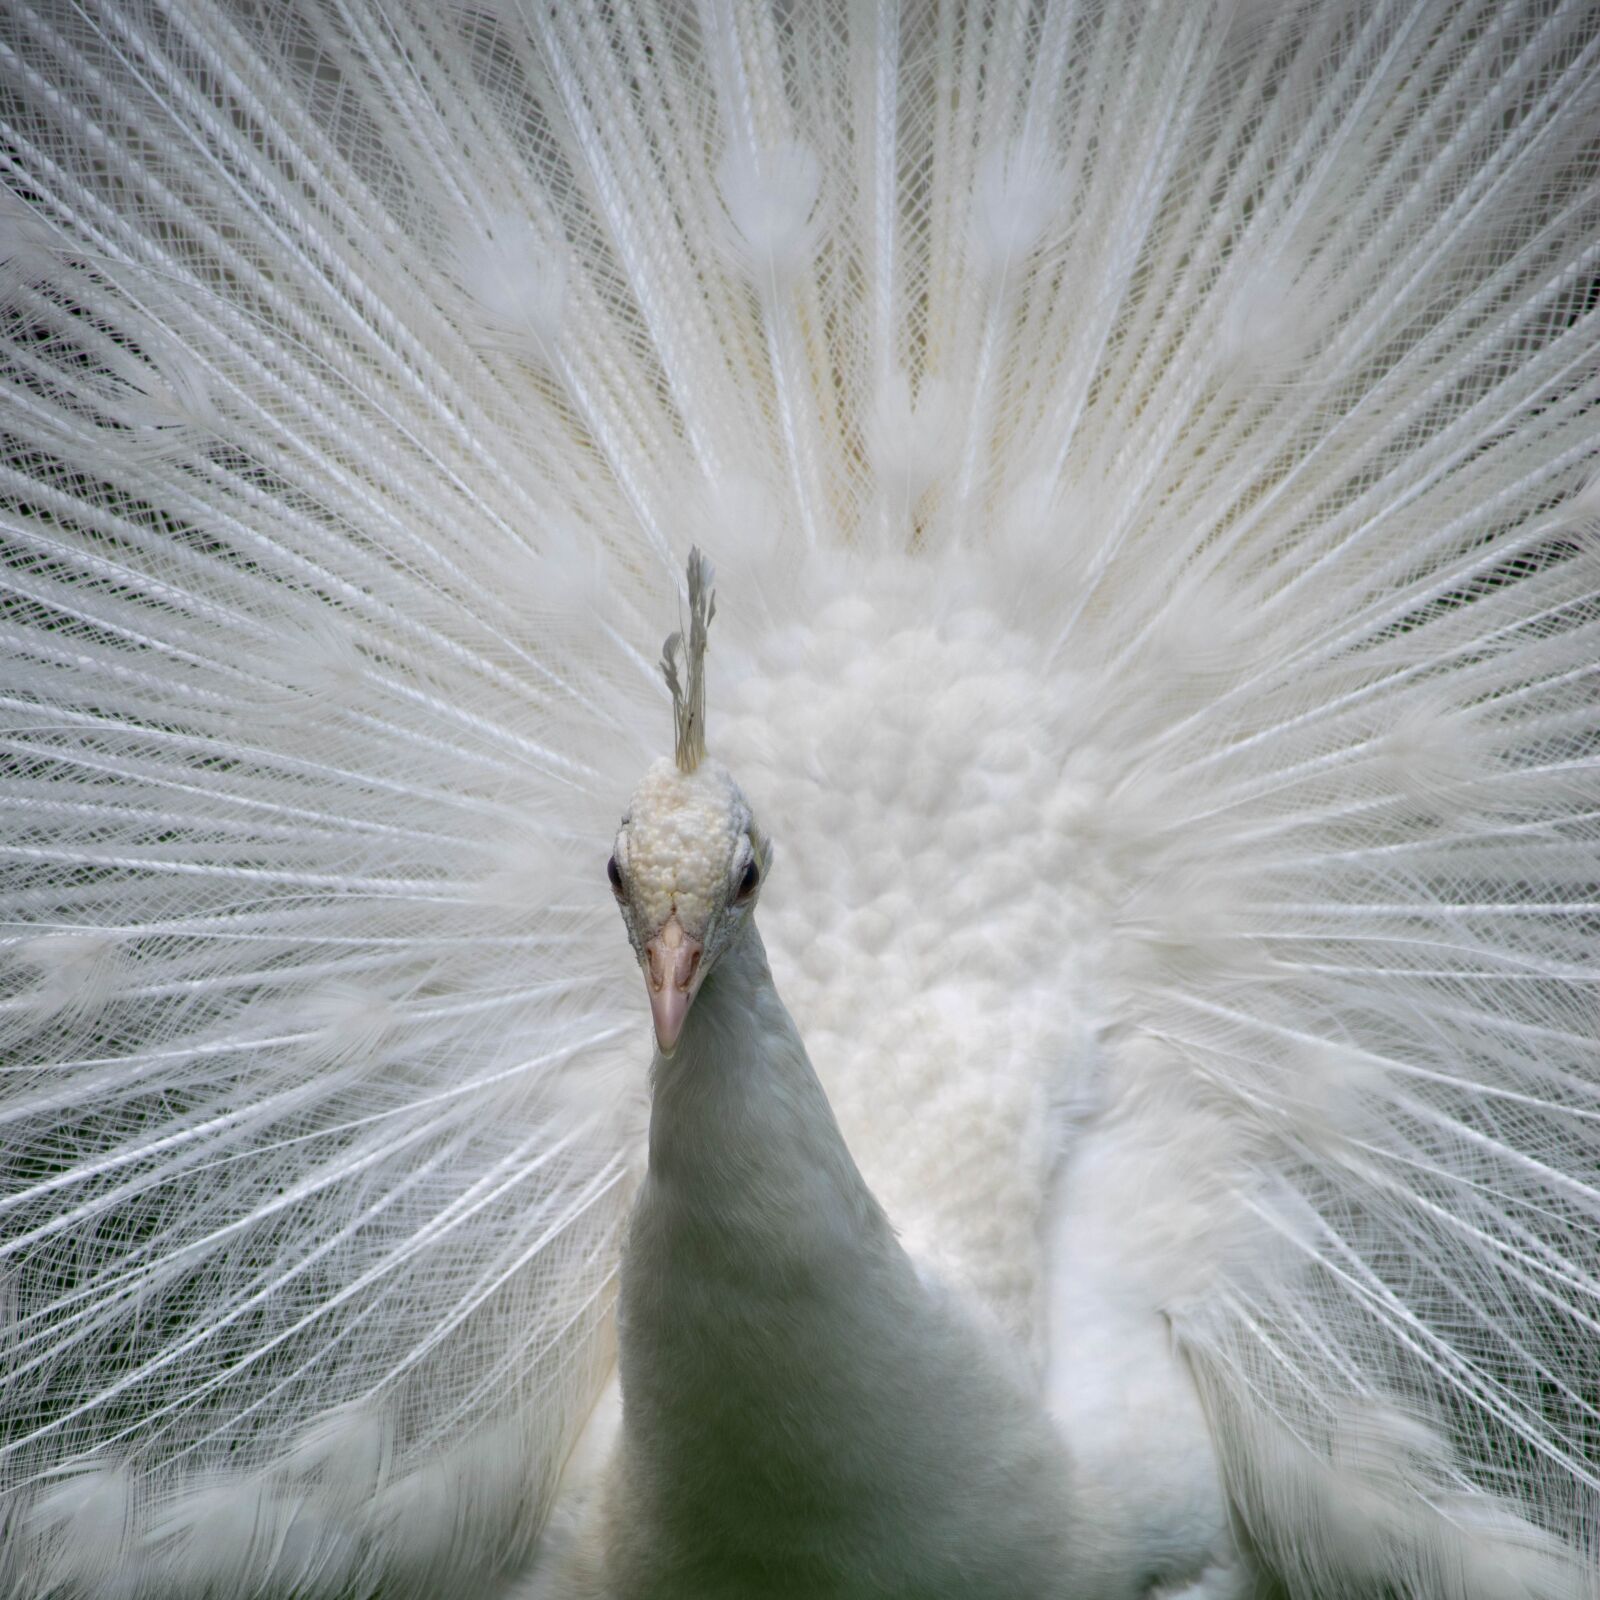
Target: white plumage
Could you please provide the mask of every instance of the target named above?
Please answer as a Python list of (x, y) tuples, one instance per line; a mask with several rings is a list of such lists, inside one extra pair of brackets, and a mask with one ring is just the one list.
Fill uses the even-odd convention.
[[(501, 4), (17, 0), (0, 31), (0, 306), (5, 318), (0, 1134), (0, 1591), (23, 1596), (491, 1595), (531, 1566), (546, 1591), (594, 1536), (613, 1403), (568, 1464), (616, 1359), (610, 1310), (649, 1117), (649, 1021), (605, 884), (606, 839), (672, 724), (655, 659), (691, 543), (718, 562), (708, 735), (778, 845), (760, 919), (774, 978), (858, 1167), (932, 1298), (1053, 1422), (1066, 1462), (1059, 1593), (1240, 1593), (1264, 1573), (1298, 1593), (1550, 1598), (1591, 1592), (1600, 1350), (1600, 1093), (1594, 1008), (1600, 556), (1600, 23), (1584, 0), (1322, 0), (1299, 3)], [(932, 1506), (957, 1462), (1025, 1451), (999, 1405), (928, 1466)], [(905, 1351), (906, 1403), (959, 1416), (932, 1338)]]

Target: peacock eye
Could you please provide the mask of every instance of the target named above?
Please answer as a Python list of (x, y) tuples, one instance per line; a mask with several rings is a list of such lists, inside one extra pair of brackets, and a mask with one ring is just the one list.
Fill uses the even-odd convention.
[(607, 876), (614, 892), (618, 894), (622, 893), (622, 879), (620, 869), (615, 854), (609, 858), (607, 865)]
[(745, 866), (738, 885), (737, 898), (741, 900), (747, 899), (754, 892), (760, 881), (760, 874), (756, 861), (752, 860)]

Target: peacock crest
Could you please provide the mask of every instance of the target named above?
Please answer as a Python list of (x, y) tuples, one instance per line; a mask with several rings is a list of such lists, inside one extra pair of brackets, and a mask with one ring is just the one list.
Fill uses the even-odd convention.
[(686, 577), (689, 617), (687, 636), (682, 628), (667, 636), (660, 665), (672, 699), (674, 722), (674, 751), (677, 768), (686, 775), (694, 773), (705, 756), (705, 662), (709, 626), (715, 614), (714, 567), (697, 547), (692, 547), (687, 560)]

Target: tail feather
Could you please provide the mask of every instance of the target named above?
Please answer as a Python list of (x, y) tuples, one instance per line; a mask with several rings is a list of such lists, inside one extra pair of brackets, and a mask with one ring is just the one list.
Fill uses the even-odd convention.
[(1521, 1495), (1498, 1500), (1438, 1469), (1450, 1453), (1446, 1438), (1410, 1415), (1379, 1405), (1353, 1403), (1311, 1434), (1272, 1421), (1253, 1397), (1248, 1408), (1224, 1403), (1211, 1408), (1230, 1492), (1238, 1506), (1252, 1554), (1295, 1592), (1357, 1596), (1383, 1589), (1450, 1600), (1573, 1600), (1594, 1592), (1585, 1557), (1557, 1534), (1513, 1511)]

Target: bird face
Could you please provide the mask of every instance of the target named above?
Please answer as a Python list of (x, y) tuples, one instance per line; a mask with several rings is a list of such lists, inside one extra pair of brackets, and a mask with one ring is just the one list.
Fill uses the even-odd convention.
[(771, 846), (756, 825), (748, 802), (724, 765), (706, 757), (692, 773), (684, 773), (668, 758), (653, 764), (638, 787), (621, 822), (607, 870), (628, 934), (646, 980), (658, 1047), (663, 1055), (672, 1055), (691, 1005), (710, 971), (746, 925), (770, 863)]

